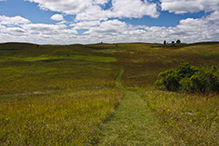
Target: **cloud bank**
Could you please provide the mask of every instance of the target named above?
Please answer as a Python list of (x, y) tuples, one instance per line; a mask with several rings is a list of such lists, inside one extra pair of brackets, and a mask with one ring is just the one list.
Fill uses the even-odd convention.
[(191, 13), (202, 11), (212, 11), (219, 10), (219, 1), (217, 0), (160, 0), (161, 2), (161, 7), (163, 11), (168, 11), (172, 13), (173, 12), (177, 14), (181, 14), (190, 12)]
[[(43, 44), (69, 44), (80, 43), (85, 44), (103, 42), (113, 43), (118, 42), (158, 42), (162, 43), (165, 40), (170, 41), (179, 39), (183, 42), (214, 41), (219, 41), (219, 0), (160, 0), (159, 2), (155, 2), (147, 0), (64, 0), (24, 0), (27, 1), (37, 3), (39, 8), (46, 11), (53, 11), (56, 13), (49, 18), (53, 20), (58, 22), (54, 24), (33, 23), (29, 20), (20, 16), (11, 17), (0, 15), (0, 38), (1, 42), (15, 41), (36, 43)], [(152, 26), (140, 25), (134, 26), (122, 20), (125, 18), (141, 18), (144, 16), (148, 16), (154, 19), (158, 18), (162, 10), (179, 15), (187, 13), (194, 13), (202, 11), (206, 11), (206, 16), (197, 19), (189, 18), (180, 20), (178, 25), (172, 27)], [(72, 20), (67, 22), (65, 19), (65, 15), (74, 16)]]
[[(38, 3), (38, 6), (43, 10), (47, 10), (59, 12), (67, 14), (76, 15), (76, 20), (84, 20), (84, 17), (86, 17), (86, 20), (90, 20), (96, 19), (105, 20), (109, 18), (140, 18), (145, 15), (156, 18), (160, 15), (157, 11), (157, 7), (156, 3), (150, 3), (146, 0), (143, 1), (139, 0), (64, 0), (66, 1), (60, 0), (26, 0), (31, 2)], [(103, 8), (106, 4), (110, 4), (111, 8), (104, 10)], [(96, 14), (97, 16), (94, 15)]]

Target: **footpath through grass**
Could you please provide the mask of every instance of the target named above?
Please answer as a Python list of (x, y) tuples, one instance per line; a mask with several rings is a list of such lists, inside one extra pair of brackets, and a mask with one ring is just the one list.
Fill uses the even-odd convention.
[(103, 146), (112, 145), (140, 145), (138, 146), (147, 145), (171, 145), (172, 139), (161, 127), (159, 124), (159, 122), (152, 111), (149, 108), (144, 100), (136, 93), (132, 91), (127, 90), (122, 84), (120, 80), (123, 72), (122, 69), (116, 78), (116, 85), (125, 90), (125, 94), (122, 100), (116, 110), (111, 119), (102, 125), (102, 138), (100, 141), (99, 145), (105, 145)]

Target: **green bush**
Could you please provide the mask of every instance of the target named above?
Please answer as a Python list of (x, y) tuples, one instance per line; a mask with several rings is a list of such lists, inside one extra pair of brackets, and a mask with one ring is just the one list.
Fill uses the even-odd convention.
[(212, 91), (217, 92), (219, 91), (219, 68), (215, 66), (211, 66), (207, 65), (209, 66), (201, 66), (198, 71), (192, 77), (188, 79), (184, 79), (180, 81), (181, 86), (181, 90), (192, 92), (208, 92)]
[(168, 70), (164, 72), (161, 72), (158, 76), (158, 78), (156, 82), (154, 83), (160, 88), (165, 88), (167, 90), (171, 91), (175, 91), (179, 90), (180, 86), (180, 81), (184, 78), (190, 78), (194, 73), (198, 71), (198, 70), (199, 69), (194, 66), (192, 66), (188, 63), (184, 63), (182, 64), (181, 64), (175, 69)]
[(219, 68), (215, 66), (205, 65), (207, 66), (202, 66), (199, 68), (192, 66), (188, 63), (185, 63), (181, 64), (175, 69), (168, 70), (159, 74), (157, 81), (155, 83), (156, 86), (161, 89), (165, 89), (169, 91), (175, 91), (180, 90), (188, 92), (208, 92), (212, 91), (217, 92), (219, 91)]

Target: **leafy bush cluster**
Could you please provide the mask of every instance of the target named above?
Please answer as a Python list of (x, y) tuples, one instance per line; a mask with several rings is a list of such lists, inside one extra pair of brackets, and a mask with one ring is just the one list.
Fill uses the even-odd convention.
[(155, 83), (156, 86), (161, 89), (165, 89), (169, 91), (175, 91), (180, 90), (190, 92), (211, 92), (211, 91), (215, 92), (219, 92), (219, 67), (215, 66), (206, 65), (198, 68), (194, 66), (192, 66), (188, 63), (184, 63), (179, 65), (176, 69), (171, 69), (164, 72), (161, 72), (158, 76), (157, 80)]

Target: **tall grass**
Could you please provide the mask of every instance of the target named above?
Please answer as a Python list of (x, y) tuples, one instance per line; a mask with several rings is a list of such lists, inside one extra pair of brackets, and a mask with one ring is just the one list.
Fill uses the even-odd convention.
[(219, 65), (219, 44), (200, 45), (202, 44), (186, 45), (185, 44), (172, 48), (167, 45), (135, 43), (127, 44), (87, 45), (52, 46), (52, 45), (39, 46), (31, 44), (15, 44), (0, 44), (0, 145), (95, 145), (99, 140), (100, 131), (99, 126), (101, 122), (106, 120), (113, 113), (115, 106), (119, 104), (120, 99), (124, 92), (116, 87), (114, 80), (120, 68), (125, 68), (121, 81), (130, 89), (135, 89), (144, 99), (148, 105), (156, 114), (159, 118), (161, 123), (174, 138), (176, 145), (218, 145), (218, 109), (218, 95), (190, 95), (178, 93), (162, 92), (147, 87), (153, 85), (159, 73), (168, 69), (177, 67), (180, 63), (185, 61), (197, 66), (204, 63), (215, 65)]
[(102, 120), (106, 119), (108, 115), (112, 113), (114, 110), (115, 105), (117, 105), (119, 100), (123, 94), (118, 90), (114, 90), (84, 90), (67, 93), (62, 93), (41, 95), (31, 94), (33, 95), (18, 96), (14, 98), (5, 98), (0, 100), (1, 113), (0, 116), (0, 145), (83, 145), (88, 145), (96, 142), (98, 138), (99, 130), (99, 126)]
[(148, 104), (150, 108), (154, 111), (159, 118), (161, 123), (166, 129), (173, 137), (176, 145), (210, 145), (214, 146), (219, 145), (219, 138), (218, 140), (219, 132), (219, 117), (218, 119), (219, 113), (219, 96), (216, 94), (210, 94), (206, 95), (198, 94), (190, 94), (178, 93), (162, 91), (154, 90), (142, 89), (138, 91)]
[[(0, 46), (0, 51), (4, 57), (0, 62), (0, 145), (89, 145), (97, 143), (99, 136), (99, 125), (114, 111), (114, 107), (119, 103), (120, 99), (123, 95), (123, 91), (116, 88), (114, 80), (119, 70), (108, 65), (108, 62), (117, 60), (112, 57), (89, 55), (83, 51), (79, 52), (77, 46), (72, 48), (72, 46), (39, 46), (39, 48), (33, 45), (23, 45), (23, 46), (18, 45)], [(65, 59), (59, 59), (65, 56)]]

